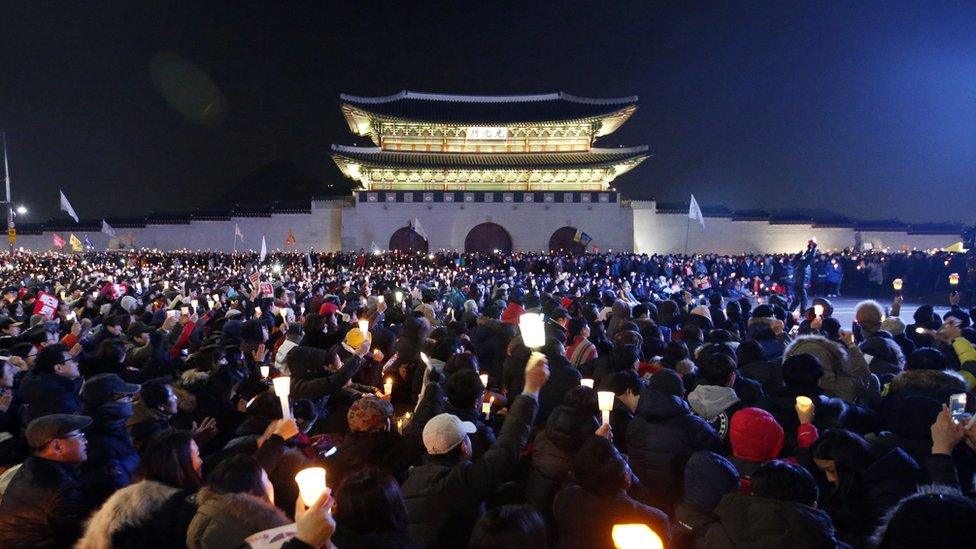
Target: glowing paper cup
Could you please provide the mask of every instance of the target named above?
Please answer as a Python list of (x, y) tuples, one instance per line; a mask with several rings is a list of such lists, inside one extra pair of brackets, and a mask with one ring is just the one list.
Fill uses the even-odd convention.
[(479, 377), (483, 385), (483, 386), (487, 387), (488, 385), (488, 374), (480, 374)]
[(820, 304), (816, 304), (815, 306), (814, 304), (814, 311), (816, 316), (818, 317), (822, 317), (824, 312), (824, 306)]
[(262, 378), (266, 378), (269, 376), (270, 372), (270, 367), (268, 366), (260, 366), (260, 371)]
[(896, 291), (901, 291), (903, 287), (903, 279), (899, 278), (895, 278), (892, 282), (893, 289)]
[(535, 349), (542, 348), (545, 344), (545, 333), (543, 316), (536, 313), (525, 313), (521, 315), (519, 324), (524, 346)]
[(611, 391), (601, 391), (597, 392), (599, 407), (602, 413), (603, 424), (609, 424), (609, 415), (614, 403), (615, 394)]
[(594, 386), (594, 380), (590, 378), (585, 378), (581, 379), (581, 385), (586, 387), (593, 388)]
[(387, 395), (391, 395), (392, 393), (393, 386), (393, 382), (392, 378), (386, 378), (386, 380), (384, 383), (384, 393)]
[(803, 396), (797, 396), (796, 399), (796, 406), (803, 411), (809, 411), (813, 405), (812, 401), (809, 397)]
[(324, 468), (320, 467), (309, 467), (298, 472), (295, 476), (295, 480), (299, 487), (300, 491), (300, 495), (306, 507), (311, 507), (319, 498), (326, 489), (326, 472)]
[(960, 275), (957, 273), (951, 273), (948, 278), (949, 282), (950, 285), (954, 287), (958, 286), (960, 279)]
[(369, 320), (363, 319), (358, 321), (358, 326), (364, 337), (368, 337), (369, 329)]
[(659, 536), (645, 524), (615, 524), (612, 529), (611, 535), (615, 548), (620, 549), (663, 549), (663, 542)]
[(291, 415), (288, 397), (290, 393), (290, 376), (280, 376), (272, 380), (275, 392), (279, 399), (281, 407), (282, 415), (283, 419), (291, 419)]

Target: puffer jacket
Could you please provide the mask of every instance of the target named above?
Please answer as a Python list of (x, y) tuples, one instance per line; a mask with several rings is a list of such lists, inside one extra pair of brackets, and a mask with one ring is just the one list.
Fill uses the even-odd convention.
[(820, 386), (828, 396), (840, 398), (846, 402), (856, 403), (861, 402), (868, 404), (875, 403), (880, 397), (880, 389), (876, 378), (872, 375), (861, 351), (856, 345), (846, 349), (839, 344), (819, 335), (799, 336), (789, 344), (783, 355), (784, 362), (789, 357), (801, 354), (811, 354), (819, 360), (823, 368), (824, 374), (820, 381)]
[(217, 549), (247, 547), (246, 538), (258, 532), (291, 523), (287, 516), (268, 501), (246, 493), (219, 494), (203, 487), (197, 495), (198, 509), (186, 532), (186, 546), (191, 549)]
[(108, 403), (91, 412), (94, 422), (86, 431), (88, 443), (88, 458), (82, 467), (83, 473), (82, 478), (90, 497), (99, 502), (104, 501), (115, 491), (130, 484), (140, 462), (140, 458), (126, 429), (125, 422), (131, 415), (130, 403)]
[(712, 452), (696, 452), (689, 460), (685, 470), (683, 498), (676, 506), (673, 518), (674, 528), (672, 532), (676, 547), (702, 547), (708, 532), (718, 520), (713, 511), (725, 495), (737, 491), (739, 487), (738, 473), (733, 464), (723, 457)]
[(732, 415), (744, 406), (734, 390), (730, 387), (711, 385), (698, 385), (688, 396), (688, 401), (695, 414), (708, 422), (723, 443), (723, 450), (727, 449), (728, 430)]
[(615, 523), (647, 524), (663, 541), (665, 547), (669, 546), (670, 534), (668, 515), (660, 510), (637, 501), (625, 494), (607, 495), (599, 495), (590, 493), (578, 486), (567, 486), (556, 495), (553, 508), (558, 534), (556, 548), (563, 549), (585, 548), (590, 549), (613, 549), (615, 545), (612, 540), (611, 532)]
[(711, 549), (758, 547), (765, 549), (830, 549), (843, 546), (837, 539), (830, 517), (822, 511), (806, 505), (736, 493), (725, 495), (715, 512), (719, 520), (718, 524), (709, 529), (704, 546)]
[(34, 456), (29, 456), (9, 484), (0, 504), (0, 547), (71, 547), (80, 535), (82, 523), (94, 505), (83, 490), (74, 470), (66, 465)]
[(692, 414), (689, 405), (681, 398), (647, 387), (642, 391), (635, 416), (628, 426), (627, 441), (633, 471), (642, 482), (656, 496), (673, 501), (673, 497), (680, 489), (686, 462), (693, 453), (703, 450), (719, 450), (722, 444), (715, 432), (705, 420)]

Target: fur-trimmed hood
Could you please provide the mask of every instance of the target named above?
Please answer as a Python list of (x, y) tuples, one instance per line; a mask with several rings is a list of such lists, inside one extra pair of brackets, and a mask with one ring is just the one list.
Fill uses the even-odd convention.
[(967, 391), (967, 385), (964, 377), (955, 371), (943, 370), (909, 370), (901, 373), (893, 378), (888, 387), (888, 395), (902, 391), (911, 390), (943, 390), (953, 393), (962, 393)]
[(797, 337), (787, 345), (783, 355), (784, 360), (792, 356), (802, 354), (811, 354), (819, 360), (825, 372), (831, 371), (837, 373), (842, 371), (844, 362), (848, 359), (846, 350), (839, 344), (819, 335), (804, 335)]
[(245, 538), (255, 533), (291, 523), (284, 513), (268, 501), (246, 493), (219, 494), (207, 488), (202, 488), (197, 496), (198, 510), (187, 531), (187, 546), (191, 548), (214, 548), (243, 546)]
[(138, 526), (150, 520), (169, 498), (179, 491), (176, 489), (154, 481), (144, 480), (116, 491), (89, 520), (84, 533), (75, 549), (111, 549), (113, 545), (113, 535), (123, 529)]

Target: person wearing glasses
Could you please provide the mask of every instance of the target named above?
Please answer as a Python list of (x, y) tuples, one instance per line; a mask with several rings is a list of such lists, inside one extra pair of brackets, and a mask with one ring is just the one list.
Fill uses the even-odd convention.
[(0, 505), (0, 547), (71, 547), (80, 536), (82, 524), (92, 508), (92, 503), (85, 493), (78, 478), (77, 468), (87, 459), (87, 442), (83, 431), (93, 420), (85, 415), (54, 414), (37, 418), (29, 423), (26, 430), (26, 438), (32, 452), (11, 481)]
[(22, 401), (28, 404), (27, 421), (46, 415), (61, 413), (70, 414), (81, 413), (84, 406), (79, 392), (83, 381), (80, 376), (78, 359), (65, 344), (53, 344), (46, 347), (39, 353), (33, 370), (26, 375), (20, 386), (20, 396)]

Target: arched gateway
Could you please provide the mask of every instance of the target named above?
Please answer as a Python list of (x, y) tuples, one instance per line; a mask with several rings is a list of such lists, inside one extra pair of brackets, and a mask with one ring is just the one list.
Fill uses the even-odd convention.
[(503, 253), (510, 253), (513, 248), (512, 240), (507, 230), (500, 225), (490, 222), (486, 222), (478, 225), (471, 229), (466, 237), (464, 246), (465, 252), (478, 253), (491, 253), (497, 251)]

